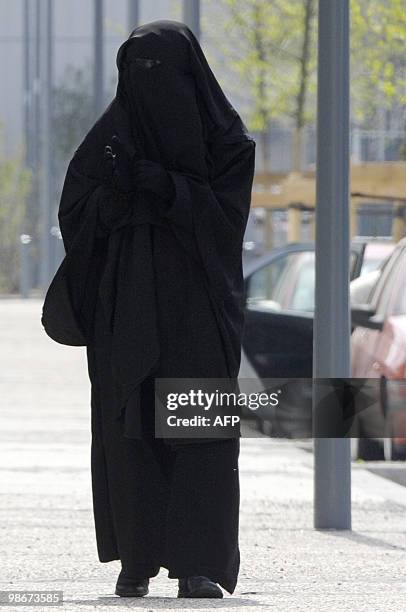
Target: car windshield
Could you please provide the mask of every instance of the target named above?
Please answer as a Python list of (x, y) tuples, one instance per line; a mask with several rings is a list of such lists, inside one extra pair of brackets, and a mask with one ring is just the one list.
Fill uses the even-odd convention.
[(313, 251), (290, 253), (254, 272), (250, 278), (247, 303), (248, 307), (256, 305), (262, 309), (283, 310), (314, 311), (315, 270), (315, 255)]
[[(247, 301), (247, 308), (257, 308), (281, 311), (285, 310), (303, 312), (314, 312), (315, 304), (315, 252), (310, 250), (285, 254), (252, 273), (249, 279)], [(350, 255), (350, 271), (354, 268), (356, 261), (356, 254), (352, 251)]]
[(314, 256), (312, 260), (304, 261), (299, 272), (289, 308), (295, 310), (310, 311), (310, 312), (314, 311), (315, 305), (315, 273)]
[(371, 242), (366, 245), (364, 253), (360, 275), (361, 276), (380, 269), (393, 251), (394, 249), (394, 244), (390, 243), (377, 243)]

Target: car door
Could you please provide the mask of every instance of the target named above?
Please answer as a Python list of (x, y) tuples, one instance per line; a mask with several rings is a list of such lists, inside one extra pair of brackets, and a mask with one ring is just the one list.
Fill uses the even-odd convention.
[(398, 248), (393, 254), (390, 260), (385, 267), (372, 295), (371, 300), (371, 304), (374, 308), (377, 315), (382, 318), (384, 322), (382, 330), (363, 327), (357, 327), (352, 334), (351, 341), (352, 375), (357, 378), (371, 378), (380, 377), (383, 373), (384, 365), (381, 360), (381, 356), (385, 353), (384, 345), (388, 343), (388, 329), (386, 321), (390, 311), (390, 305), (393, 298), (393, 293), (396, 282), (395, 281), (401, 266), (404, 265), (403, 249)]
[[(303, 252), (287, 253), (252, 273), (246, 280), (246, 304), (245, 325), (242, 344), (244, 352), (256, 374), (260, 378), (312, 377), (312, 346), (313, 312), (301, 310), (297, 308), (286, 308), (287, 285), (289, 290), (298, 283), (297, 271), (299, 258), (303, 256)], [(300, 291), (304, 294), (303, 288), (300, 284)], [(296, 299), (297, 306), (301, 301)]]
[(372, 367), (377, 376), (384, 376), (388, 379), (396, 379), (403, 378), (404, 374), (405, 355), (406, 347), (406, 331), (405, 327), (406, 311), (406, 249), (402, 249), (396, 264), (393, 269), (388, 282), (389, 287), (388, 290), (389, 295), (384, 314), (384, 322), (382, 330), (378, 335), (377, 341), (375, 346)]
[(387, 431), (390, 436), (385, 441), (385, 450), (387, 459), (406, 459), (406, 247), (402, 253), (402, 259), (399, 260), (398, 273), (394, 283), (394, 289), (388, 310), (388, 318), (383, 330), (382, 341), (378, 346), (378, 352), (375, 359), (381, 368), (381, 374), (384, 378), (384, 410), (387, 420)]
[[(354, 377), (361, 378), (381, 378), (375, 407), (359, 415), (358, 421), (360, 434), (369, 438), (384, 438), (387, 432), (386, 415), (387, 411), (388, 395), (393, 394), (393, 389), (388, 389), (386, 381), (400, 375), (396, 370), (404, 360), (405, 348), (401, 349), (405, 342), (406, 335), (400, 322), (401, 315), (397, 314), (396, 310), (403, 305), (402, 296), (399, 297), (399, 291), (406, 276), (406, 263), (405, 248), (398, 248), (386, 266), (376, 288), (371, 300), (372, 305), (377, 317), (382, 320), (382, 329), (372, 329), (368, 327), (357, 327), (353, 332), (351, 342), (352, 372)], [(364, 459), (383, 458), (374, 456), (363, 456)]]

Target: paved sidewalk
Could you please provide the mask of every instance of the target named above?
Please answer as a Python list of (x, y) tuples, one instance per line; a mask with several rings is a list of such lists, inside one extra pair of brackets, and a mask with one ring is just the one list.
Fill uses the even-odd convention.
[[(0, 590), (23, 589), (64, 590), (65, 606), (54, 610), (130, 609), (139, 610), (269, 610), (386, 612), (406, 610), (406, 488), (382, 478), (355, 464), (353, 471), (353, 532), (317, 532), (312, 529), (312, 455), (291, 442), (263, 438), (243, 440), (241, 462), (242, 497), (241, 504), (241, 540), (242, 564), (239, 583), (234, 595), (220, 600), (176, 600), (176, 581), (168, 580), (164, 571), (151, 583), (151, 595), (142, 600), (122, 600), (113, 595), (119, 563), (99, 564), (96, 554), (90, 488), (89, 388), (84, 349), (59, 346), (47, 338), (40, 325), (41, 302), (37, 301), (0, 300), (0, 335), (1, 339), (0, 372), (0, 493), (0, 547), (1, 561)], [(46, 609), (21, 607), (20, 610)]]

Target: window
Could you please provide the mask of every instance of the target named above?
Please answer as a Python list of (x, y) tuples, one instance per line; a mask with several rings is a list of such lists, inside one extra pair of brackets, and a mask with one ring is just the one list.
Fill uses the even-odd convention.
[(267, 309), (275, 311), (282, 310), (314, 311), (315, 277), (315, 255), (313, 251), (290, 253), (281, 257), (253, 273), (249, 280), (247, 302), (247, 308), (256, 308)]
[(365, 247), (360, 275), (362, 276), (376, 270), (380, 269), (384, 263), (386, 259), (390, 256), (394, 249), (394, 245), (391, 243), (370, 242)]
[(309, 260), (304, 262), (299, 271), (296, 283), (289, 308), (293, 310), (296, 310), (313, 312), (315, 307), (315, 267), (314, 260)]
[(400, 249), (396, 249), (390, 259), (386, 261), (381, 273), (380, 277), (375, 287), (375, 289), (371, 298), (371, 303), (378, 314), (385, 316), (392, 293), (393, 285), (393, 280), (395, 277), (397, 272), (402, 251)]
[(393, 314), (398, 316), (402, 315), (406, 315), (406, 277), (404, 280), (404, 284), (400, 291), (399, 292), (394, 306), (394, 310)]
[(289, 267), (295, 254), (295, 252), (282, 256), (254, 272), (248, 279), (247, 308), (259, 307), (274, 310), (279, 310), (281, 305), (277, 298), (279, 291), (281, 281), (284, 277), (286, 271)]
[(397, 273), (393, 281), (393, 300), (391, 305), (389, 314), (392, 315), (399, 316), (406, 315), (406, 249), (404, 249), (400, 258), (399, 261)]

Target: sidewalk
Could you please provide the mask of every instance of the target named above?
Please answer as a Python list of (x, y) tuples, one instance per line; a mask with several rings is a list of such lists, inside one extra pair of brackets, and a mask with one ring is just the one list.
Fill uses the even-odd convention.
[(48, 339), (40, 325), (41, 302), (37, 301), (0, 300), (0, 441), (1, 495), (0, 516), (1, 566), (0, 589), (64, 590), (64, 608), (5, 608), (0, 609), (77, 611), (98, 609), (171, 610), (245, 610), (305, 611), (398, 612), (406, 608), (406, 488), (382, 478), (357, 464), (353, 470), (353, 532), (317, 532), (312, 529), (312, 455), (291, 442), (257, 438), (243, 439), (241, 462), (241, 543), (242, 563), (239, 583), (234, 595), (220, 600), (176, 600), (176, 581), (169, 581), (164, 570), (151, 583), (151, 595), (142, 600), (123, 600), (112, 595), (120, 563), (99, 564), (96, 553), (92, 512), (89, 465), (90, 459), (89, 388), (84, 349), (59, 346)]

